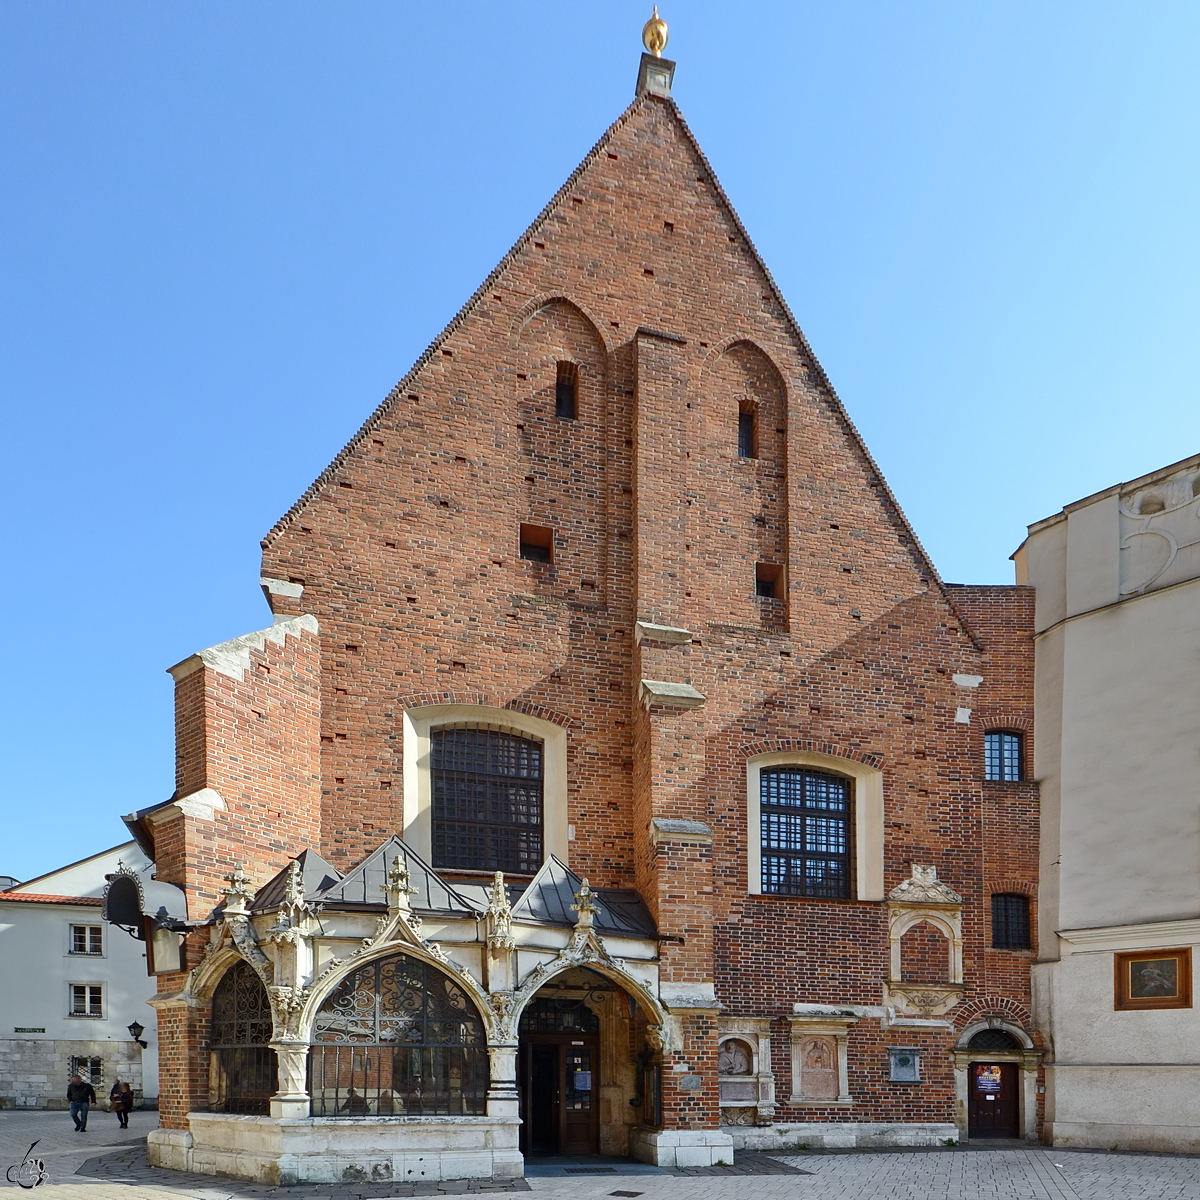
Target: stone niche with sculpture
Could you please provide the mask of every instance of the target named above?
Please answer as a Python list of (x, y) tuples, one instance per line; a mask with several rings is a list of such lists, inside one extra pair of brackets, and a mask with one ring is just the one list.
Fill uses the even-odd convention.
[(718, 1051), (718, 1065), (720, 1096), (720, 1117), (722, 1125), (763, 1125), (772, 1123), (775, 1113), (775, 1081), (771, 1066), (770, 1019), (729, 1017), (719, 1020)]
[(935, 1018), (943, 1016), (961, 999), (963, 987), (962, 897), (938, 878), (936, 866), (912, 864), (910, 877), (888, 894), (889, 977), (884, 986), (884, 1004), (900, 1016)]

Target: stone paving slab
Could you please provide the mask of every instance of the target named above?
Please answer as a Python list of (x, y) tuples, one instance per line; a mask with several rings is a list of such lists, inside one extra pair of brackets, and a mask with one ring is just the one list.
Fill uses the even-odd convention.
[(127, 1133), (89, 1122), (89, 1135), (75, 1135), (66, 1114), (0, 1113), (0, 1187), (17, 1187), (2, 1178), (8, 1166), (19, 1162), (33, 1140), (47, 1168), (47, 1183), (30, 1192), (40, 1200), (295, 1200), (371, 1200), (375, 1198), (533, 1191), (542, 1200), (863, 1200), (1128, 1200), (1200, 1200), (1200, 1156), (1064, 1150), (1034, 1146), (972, 1147), (738, 1155), (732, 1167), (655, 1173), (628, 1173), (619, 1162), (618, 1173), (493, 1181), (467, 1180), (385, 1185), (310, 1185), (279, 1189), (223, 1177), (181, 1174), (147, 1166), (143, 1138), (156, 1114), (142, 1114), (142, 1126)]

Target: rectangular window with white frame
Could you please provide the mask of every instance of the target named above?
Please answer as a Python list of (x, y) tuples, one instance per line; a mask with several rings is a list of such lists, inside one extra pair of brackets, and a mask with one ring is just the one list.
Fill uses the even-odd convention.
[(104, 1018), (104, 990), (102, 984), (70, 983), (68, 987), (69, 1008), (68, 1013), (69, 1017)]
[(70, 924), (69, 933), (69, 954), (77, 956), (90, 956), (99, 957), (104, 955), (103, 934), (103, 927), (99, 925)]
[(754, 756), (747, 761), (747, 889), (750, 894), (831, 900), (883, 900), (883, 772), (864, 763), (820, 753), (784, 751)]

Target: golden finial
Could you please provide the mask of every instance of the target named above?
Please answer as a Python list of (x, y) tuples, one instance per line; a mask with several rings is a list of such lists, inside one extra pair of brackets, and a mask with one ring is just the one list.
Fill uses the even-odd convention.
[(656, 57), (661, 57), (668, 40), (668, 27), (666, 22), (660, 18), (655, 4), (651, 18), (645, 25), (642, 32), (643, 42), (647, 50)]

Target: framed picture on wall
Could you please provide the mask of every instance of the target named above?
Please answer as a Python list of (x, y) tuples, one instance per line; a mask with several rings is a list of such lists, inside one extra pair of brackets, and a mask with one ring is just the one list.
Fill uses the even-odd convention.
[(1115, 953), (1115, 1009), (1131, 1010), (1191, 1007), (1191, 948)]

